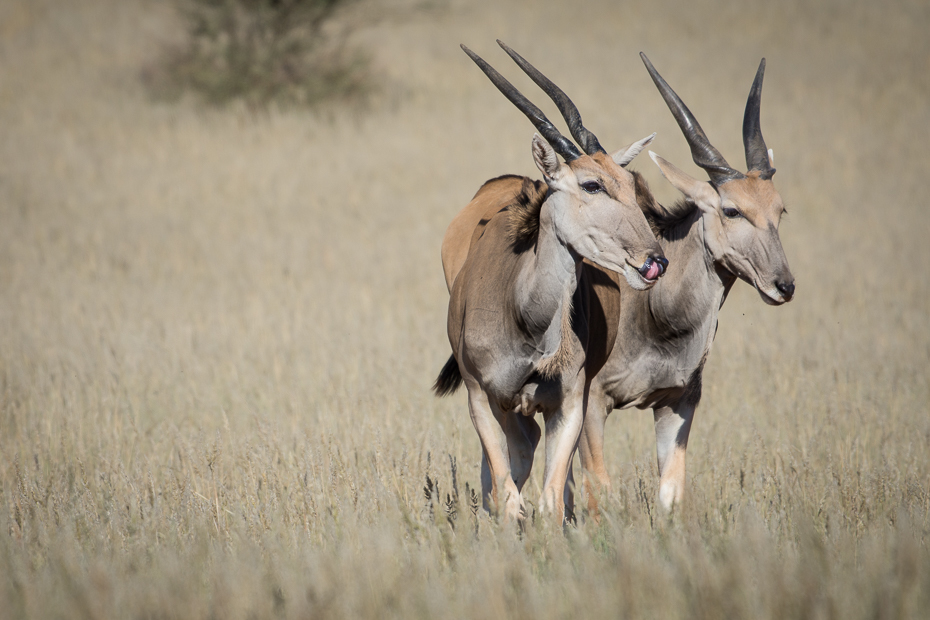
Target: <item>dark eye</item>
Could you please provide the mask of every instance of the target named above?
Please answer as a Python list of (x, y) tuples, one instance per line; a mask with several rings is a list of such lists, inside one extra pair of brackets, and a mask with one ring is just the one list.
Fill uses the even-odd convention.
[(733, 208), (726, 207), (722, 209), (724, 214), (728, 218), (736, 218), (741, 217), (741, 213), (737, 209)]
[(583, 190), (590, 194), (594, 194), (603, 191), (603, 186), (599, 182), (595, 181), (588, 181), (581, 184)]

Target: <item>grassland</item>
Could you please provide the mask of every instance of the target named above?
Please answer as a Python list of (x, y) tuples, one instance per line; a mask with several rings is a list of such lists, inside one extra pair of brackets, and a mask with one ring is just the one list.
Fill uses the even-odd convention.
[[(753, 2), (727, 7), (700, 1), (533, 3), (457, 2), (365, 26), (353, 41), (370, 52), (381, 89), (367, 105), (253, 112), (151, 102), (138, 74), (179, 31), (175, 16), (161, 3), (143, 0), (4, 1), (0, 15), (0, 618), (530, 617), (781, 618), (904, 618), (930, 615), (930, 179), (930, 7), (924, 2)], [(741, 111), (759, 57), (769, 59), (761, 122), (778, 169), (775, 181), (789, 207), (780, 232), (799, 287), (796, 299), (782, 308), (767, 308), (745, 284), (736, 287), (724, 309), (690, 446), (687, 504), (673, 520), (658, 515), (651, 415), (641, 411), (616, 412), (608, 423), (608, 463), (615, 485), (599, 525), (586, 518), (565, 533), (538, 519), (520, 536), (471, 508), (480, 454), (462, 395), (437, 401), (427, 389), (448, 354), (439, 245), (446, 224), (485, 179), (506, 172), (532, 174), (529, 124), (492, 88), (456, 46), (465, 41), (533, 93), (492, 42), (500, 36), (568, 90), (603, 143), (616, 147), (658, 130), (654, 150), (696, 174), (683, 140), (636, 56), (643, 49), (683, 97), (731, 163), (741, 163)], [(646, 158), (637, 163), (662, 201), (676, 198)], [(530, 498), (538, 494), (539, 470), (528, 485)]]

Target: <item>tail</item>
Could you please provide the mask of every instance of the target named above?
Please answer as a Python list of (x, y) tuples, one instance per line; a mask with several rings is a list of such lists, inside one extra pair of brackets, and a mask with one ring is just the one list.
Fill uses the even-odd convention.
[(436, 396), (441, 397), (453, 394), (461, 385), (463, 381), (457, 362), (454, 355), (450, 355), (449, 359), (443, 367), (432, 388)]

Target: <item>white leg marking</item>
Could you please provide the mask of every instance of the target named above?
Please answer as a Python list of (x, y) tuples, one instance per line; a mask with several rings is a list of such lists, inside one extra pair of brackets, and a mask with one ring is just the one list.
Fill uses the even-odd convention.
[(585, 383), (582, 371), (577, 378), (574, 388), (563, 400), (561, 409), (550, 415), (546, 422), (546, 457), (542, 503), (543, 510), (553, 513), (560, 521), (564, 520), (564, 491), (571, 460), (578, 443), (584, 419), (584, 401)]
[(679, 403), (675, 408), (665, 407), (654, 410), (657, 456), (660, 477), (659, 502), (664, 509), (671, 510), (676, 503), (680, 503), (683, 497), (686, 477), (685, 462), (687, 443), (694, 411), (694, 405)]
[[(492, 406), (483, 390), (475, 384), (468, 384), (469, 394), (469, 408), (472, 420), (481, 441), (484, 455), (482, 470), (483, 503), (487, 509), (493, 512), (503, 512), (506, 520), (515, 520), (520, 518), (523, 504), (520, 493), (511, 477), (510, 459), (508, 452), (507, 442), (503, 440), (499, 416)], [(488, 468), (485, 473), (485, 462)]]

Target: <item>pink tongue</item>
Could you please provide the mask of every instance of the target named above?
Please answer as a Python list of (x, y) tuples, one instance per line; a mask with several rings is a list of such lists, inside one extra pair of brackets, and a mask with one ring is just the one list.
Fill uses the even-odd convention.
[(653, 280), (658, 277), (660, 272), (660, 268), (658, 263), (654, 261), (650, 265), (644, 277), (648, 280)]

